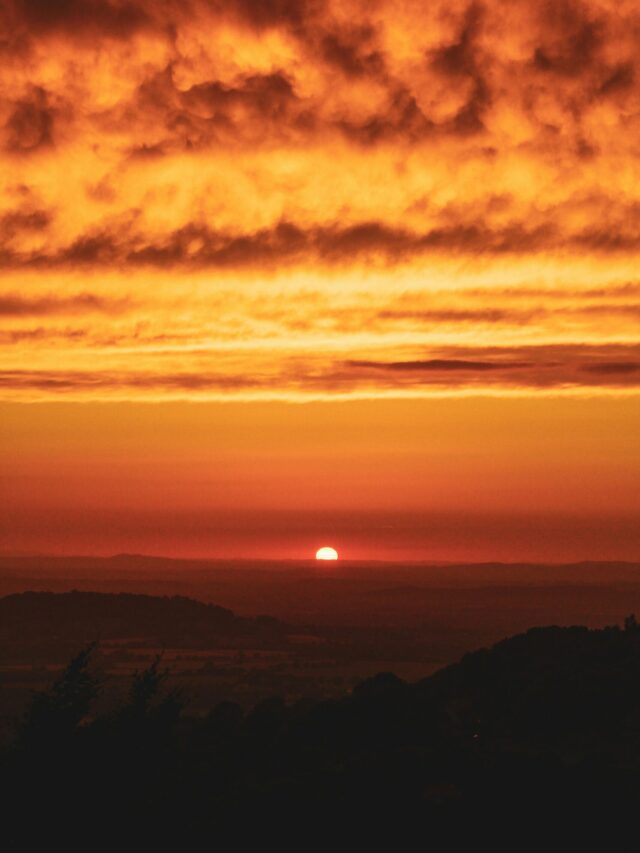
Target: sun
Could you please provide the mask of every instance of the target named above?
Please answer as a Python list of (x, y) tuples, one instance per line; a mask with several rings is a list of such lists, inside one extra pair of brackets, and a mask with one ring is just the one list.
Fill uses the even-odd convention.
[(317, 560), (338, 560), (338, 552), (334, 548), (330, 547), (322, 547), (317, 551), (315, 556)]

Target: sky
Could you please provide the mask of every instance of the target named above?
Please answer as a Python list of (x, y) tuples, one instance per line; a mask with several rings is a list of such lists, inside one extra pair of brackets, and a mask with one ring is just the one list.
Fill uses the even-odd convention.
[(127, 550), (195, 556), (305, 557), (326, 543), (355, 559), (640, 559), (640, 342), (640, 179), (640, 10), (633, 0), (432, 0), (164, 0), (6, 0), (0, 17), (0, 549), (104, 554)]

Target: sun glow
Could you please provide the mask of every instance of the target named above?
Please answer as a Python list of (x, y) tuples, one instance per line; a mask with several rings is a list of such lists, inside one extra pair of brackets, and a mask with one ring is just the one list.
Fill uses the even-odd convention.
[(321, 547), (316, 553), (316, 560), (338, 560), (338, 553), (334, 548), (330, 547)]

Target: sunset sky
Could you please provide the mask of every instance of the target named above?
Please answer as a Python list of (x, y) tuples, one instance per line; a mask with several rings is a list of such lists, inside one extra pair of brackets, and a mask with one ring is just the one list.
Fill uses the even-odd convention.
[(324, 543), (355, 559), (640, 559), (640, 8), (636, 0), (431, 0), (4, 0), (0, 13), (0, 550), (107, 553), (129, 550), (177, 555), (308, 557)]

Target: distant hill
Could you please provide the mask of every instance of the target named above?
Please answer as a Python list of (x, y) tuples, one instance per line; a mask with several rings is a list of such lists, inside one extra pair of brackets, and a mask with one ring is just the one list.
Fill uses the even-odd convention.
[(121, 640), (139, 638), (162, 646), (187, 647), (216, 645), (226, 638), (242, 637), (260, 639), (281, 637), (285, 631), (285, 624), (268, 617), (244, 618), (236, 616), (231, 610), (211, 604), (207, 604), (182, 596), (164, 597), (124, 593), (115, 594), (73, 591), (68, 593), (26, 592), (0, 597), (0, 642), (39, 644), (72, 643), (80, 645), (93, 640)]
[(423, 626), (467, 637), (463, 646), (456, 642), (444, 657), (439, 654), (438, 661), (449, 662), (458, 658), (460, 653), (526, 630), (533, 625), (586, 625), (597, 628), (618, 621), (626, 611), (640, 611), (640, 563), (590, 562), (560, 565), (538, 564), (433, 564), (338, 561), (337, 565), (318, 565), (317, 561), (205, 560), (170, 559), (135, 555), (119, 555), (112, 557), (0, 557), (0, 596), (32, 590), (68, 593), (71, 589), (109, 593), (123, 592), (158, 596), (179, 595), (228, 607), (245, 617), (265, 613), (292, 624), (352, 627), (393, 626), (400, 629)]

